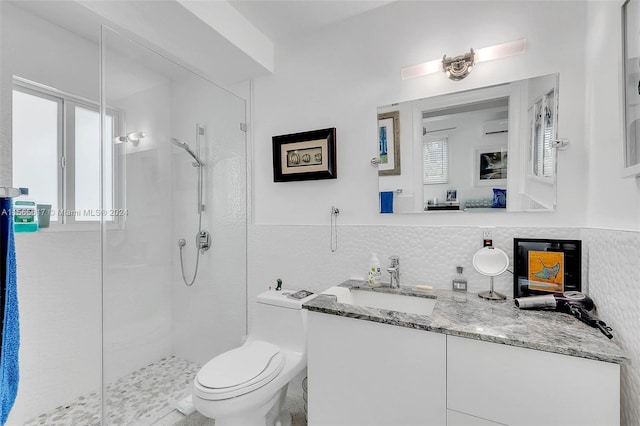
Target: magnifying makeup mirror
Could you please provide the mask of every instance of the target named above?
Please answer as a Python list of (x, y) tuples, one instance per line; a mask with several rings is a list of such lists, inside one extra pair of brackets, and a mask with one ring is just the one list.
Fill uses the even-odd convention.
[(492, 247), (484, 247), (476, 252), (472, 262), (475, 269), (481, 274), (490, 277), (490, 290), (478, 293), (478, 296), (490, 300), (502, 300), (506, 299), (506, 296), (494, 291), (494, 277), (502, 274), (507, 270), (509, 263), (509, 259), (506, 253), (500, 249)]

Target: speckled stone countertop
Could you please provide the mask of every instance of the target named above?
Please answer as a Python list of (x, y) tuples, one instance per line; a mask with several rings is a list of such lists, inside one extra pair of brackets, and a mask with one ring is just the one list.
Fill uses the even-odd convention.
[(437, 299), (433, 313), (429, 316), (419, 315), (336, 302), (335, 297), (322, 294), (303, 305), (305, 309), (312, 311), (446, 334), (479, 340), (614, 363), (627, 363), (628, 359), (620, 348), (612, 341), (607, 338), (598, 330), (583, 323), (571, 315), (555, 312), (518, 309), (510, 298), (505, 301), (490, 301), (480, 298), (474, 293), (462, 293), (445, 290), (421, 290), (411, 287), (403, 287), (399, 289), (391, 289), (387, 287), (370, 288), (365, 282), (352, 280), (341, 283), (339, 287), (379, 292), (385, 292)]

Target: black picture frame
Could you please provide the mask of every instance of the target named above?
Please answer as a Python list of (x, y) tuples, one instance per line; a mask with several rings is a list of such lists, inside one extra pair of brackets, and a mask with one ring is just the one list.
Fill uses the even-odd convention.
[[(513, 298), (556, 293), (567, 291), (582, 291), (582, 240), (546, 239), (524, 238), (514, 238), (513, 261), (514, 265)], [(530, 280), (530, 276), (540, 272), (530, 271), (530, 252), (562, 253), (563, 263), (560, 267), (562, 274), (562, 289), (554, 288), (546, 290), (543, 288), (548, 285), (544, 279)], [(542, 265), (548, 270), (553, 270), (554, 265)]]
[(336, 127), (276, 136), (272, 136), (273, 160), (274, 182), (300, 181), (326, 179), (337, 179), (336, 146)]

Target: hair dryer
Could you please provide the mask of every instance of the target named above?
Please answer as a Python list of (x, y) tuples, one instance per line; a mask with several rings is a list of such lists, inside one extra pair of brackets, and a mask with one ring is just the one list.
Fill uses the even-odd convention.
[(607, 326), (606, 323), (590, 313), (594, 308), (594, 303), (592, 299), (585, 294), (575, 291), (569, 291), (561, 294), (551, 294), (518, 298), (514, 299), (515, 305), (521, 309), (547, 309), (554, 310), (570, 314), (589, 325), (600, 330), (606, 336), (610, 339), (613, 338), (612, 328)]

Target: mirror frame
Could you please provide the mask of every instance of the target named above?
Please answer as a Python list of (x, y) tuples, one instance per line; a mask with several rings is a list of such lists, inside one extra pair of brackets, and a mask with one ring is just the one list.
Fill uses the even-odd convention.
[[(622, 65), (621, 88), (621, 96), (623, 107), (622, 121), (623, 131), (622, 177), (629, 177), (640, 176), (640, 152), (636, 152), (640, 149), (640, 124), (635, 124), (640, 122), (640, 110), (636, 110), (635, 119), (631, 122), (629, 115), (631, 115), (631, 106), (628, 94), (638, 90), (637, 76), (632, 80), (634, 72), (628, 64), (627, 58), (629, 55), (628, 49), (629, 45), (627, 34), (629, 21), (633, 18), (633, 14), (627, 14), (627, 8), (631, 2), (638, 3), (634, 0), (625, 0), (621, 7), (622, 33)], [(632, 125), (638, 129), (635, 133), (635, 147), (630, 141)], [(633, 150), (638, 161), (630, 164)], [(640, 25), (640, 22), (632, 22), (637, 29)], [(635, 53), (640, 56), (640, 51)]]

